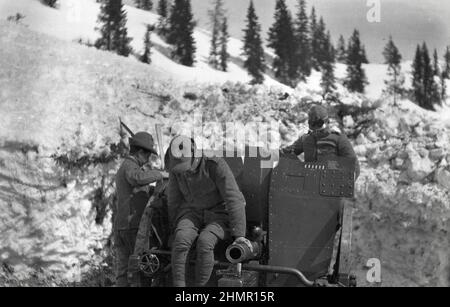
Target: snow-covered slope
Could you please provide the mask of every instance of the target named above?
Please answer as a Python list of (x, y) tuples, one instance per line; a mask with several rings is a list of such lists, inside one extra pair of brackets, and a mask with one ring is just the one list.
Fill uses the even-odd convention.
[[(52, 9), (43, 5), (37, 0), (0, 0), (0, 20), (19, 13), (26, 16), (22, 23), (36, 31), (48, 34), (64, 40), (71, 41), (82, 39), (86, 41), (94, 42), (97, 38), (98, 34), (95, 29), (100, 6), (95, 0), (60, 0), (58, 9)], [(152, 58), (152, 66), (157, 70), (162, 70), (170, 74), (178, 81), (209, 83), (223, 83), (227, 81), (240, 82), (247, 82), (251, 79), (241, 65), (241, 49), (242, 43), (238, 40), (231, 38), (229, 42), (229, 52), (232, 58), (228, 72), (223, 72), (213, 69), (207, 64), (210, 42), (210, 35), (199, 28), (194, 34), (197, 50), (195, 68), (187, 67), (177, 64), (163, 54), (167, 46), (161, 39), (154, 34), (152, 38), (155, 45)], [(139, 53), (143, 51), (143, 40), (147, 24), (156, 24), (159, 15), (132, 7), (126, 6), (128, 21), (127, 25), (129, 36), (133, 38), (132, 45), (133, 49)], [(283, 88), (289, 90), (288, 88), (266, 75), (266, 84)]]
[[(108, 153), (111, 145), (119, 141), (118, 116), (133, 128), (152, 132), (155, 123), (164, 124), (167, 143), (170, 127), (188, 122), (193, 116), (194, 110), (201, 110), (207, 120), (245, 122), (257, 120), (274, 120), (280, 123), (280, 133), (284, 146), (300, 135), (305, 112), (296, 103), (318, 85), (320, 74), (314, 73), (307, 85), (302, 85), (285, 101), (279, 99), (285, 92), (263, 86), (253, 87), (240, 84), (210, 85), (180, 82), (189, 80), (189, 74), (201, 76), (201, 67), (189, 68), (181, 67), (160, 54), (168, 66), (139, 64), (134, 58), (125, 58), (69, 42), (80, 36), (57, 11), (43, 6), (37, 1), (1, 1), (0, 14), (10, 15), (20, 12), (27, 16), (22, 23), (27, 24), (38, 13), (49, 18), (41, 23), (37, 19), (27, 27), (0, 21), (0, 112), (0, 220), (0, 262), (12, 265), (18, 273), (36, 273), (36, 268), (55, 273), (69, 280), (80, 278), (80, 273), (101, 260), (103, 247), (107, 244), (111, 226), (108, 214), (103, 221), (97, 222), (98, 191), (104, 197), (110, 197), (113, 190), (110, 184), (118, 161), (88, 167), (84, 172), (68, 171), (56, 165), (50, 155), (69, 153), (72, 159)], [(374, 121), (355, 142), (355, 149), (362, 164), (362, 174), (357, 183), (354, 236), (355, 266), (360, 281), (364, 285), (367, 258), (381, 258), (383, 285), (448, 285), (448, 236), (450, 192), (448, 182), (450, 175), (450, 121), (440, 113), (424, 111), (409, 101), (401, 101), (397, 107), (383, 100), (379, 109), (367, 116)], [(375, 81), (381, 89), (383, 68), (368, 65), (369, 79)], [(343, 100), (352, 103), (370, 103), (365, 98), (340, 90)], [(345, 120), (347, 130), (351, 132), (358, 117)], [(229, 74), (212, 71), (211, 79), (222, 74), (224, 80), (233, 80)], [(136, 10), (136, 14), (142, 14), (142, 25), (150, 14)], [(203, 53), (207, 55), (207, 36), (199, 32), (205, 40)], [(185, 99), (185, 93), (190, 93), (195, 99)], [(94, 1), (85, 1), (86, 5), (96, 6)], [(40, 26), (45, 27), (39, 31), (50, 35), (34, 32)], [(346, 69), (342, 66), (338, 67), (338, 75)], [(228, 95), (222, 91), (223, 86), (229, 88)], [(64, 34), (65, 30), (73, 36), (68, 39)], [(50, 18), (54, 18), (55, 26), (51, 27)], [(0, 285), (2, 281), (2, 268), (0, 268)], [(94, 26), (96, 15), (91, 14)]]
[[(52, 9), (41, 4), (39, 0), (0, 0), (0, 20), (19, 13), (25, 16), (22, 23), (31, 29), (40, 32), (68, 41), (74, 41), (80, 39), (86, 42), (94, 42), (97, 38), (99, 33), (95, 31), (100, 5), (94, 0), (60, 0), (58, 9)], [(194, 34), (197, 50), (195, 67), (186, 67), (173, 62), (168, 56), (169, 46), (155, 34), (151, 35), (154, 46), (151, 65), (154, 70), (171, 77), (178, 82), (211, 83), (220, 84), (227, 81), (238, 82), (249, 82), (250, 78), (242, 65), (243, 61), (242, 54), (242, 42), (234, 38), (230, 39), (228, 48), (231, 56), (228, 72), (224, 72), (213, 69), (207, 63), (210, 45), (210, 34), (205, 30), (198, 28)], [(147, 24), (156, 24), (159, 16), (151, 12), (137, 9), (131, 6), (125, 6), (127, 11), (128, 19), (127, 25), (129, 34), (133, 39), (132, 46), (137, 54), (143, 51), (143, 39)], [(386, 66), (379, 64), (370, 64), (365, 66), (369, 84), (366, 90), (367, 97), (374, 99), (379, 99), (385, 85), (384, 81), (386, 77)], [(301, 87), (320, 92), (320, 73), (314, 72), (306, 84), (300, 84)], [(270, 76), (266, 75), (266, 85), (279, 87), (288, 92), (292, 92), (292, 89), (279, 83)], [(410, 76), (411, 62), (405, 62), (402, 67), (406, 78), (406, 87), (410, 86), (411, 80)], [(345, 77), (346, 73), (345, 65), (337, 64), (336, 69), (336, 76), (340, 81)], [(271, 55), (271, 49), (266, 49), (267, 54)]]

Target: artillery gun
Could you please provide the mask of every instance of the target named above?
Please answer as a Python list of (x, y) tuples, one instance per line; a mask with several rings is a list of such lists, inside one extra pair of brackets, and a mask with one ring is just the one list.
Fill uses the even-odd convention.
[[(233, 242), (220, 242), (215, 250), (215, 267), (209, 285), (223, 287), (345, 286), (356, 286), (356, 279), (351, 273), (351, 250), (352, 212), (343, 206), (343, 198), (354, 198), (355, 168), (353, 160), (340, 158), (312, 163), (304, 163), (294, 156), (281, 155), (277, 165), (273, 168), (263, 168), (262, 163), (265, 159), (260, 156), (249, 158), (247, 154), (244, 160), (240, 157), (224, 158), (230, 167), (246, 200), (247, 238), (252, 242), (253, 251), (247, 245), (229, 245)], [(171, 286), (170, 245), (170, 234), (168, 229), (166, 188), (167, 182), (157, 186), (152, 200), (144, 211), (141, 221), (134, 254), (130, 259), (129, 281), (134, 286)], [(195, 247), (190, 257), (193, 265), (195, 257)], [(188, 269), (188, 284), (193, 275)]]

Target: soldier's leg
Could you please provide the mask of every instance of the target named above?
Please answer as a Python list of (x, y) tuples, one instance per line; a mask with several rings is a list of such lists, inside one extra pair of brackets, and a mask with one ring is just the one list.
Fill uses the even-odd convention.
[(136, 238), (137, 230), (123, 230), (117, 232), (116, 237), (115, 243), (116, 263), (116, 287), (128, 287), (129, 285), (127, 277), (128, 275), (128, 269), (129, 257), (133, 252)]
[(202, 230), (198, 238), (197, 243), (197, 252), (196, 275), (196, 286), (204, 287), (208, 282), (211, 276), (214, 266), (214, 249), (218, 242), (225, 238), (225, 231), (223, 226), (220, 223), (214, 222), (207, 225), (204, 230)]
[(192, 245), (197, 237), (199, 228), (197, 222), (192, 218), (186, 217), (181, 219), (178, 223), (175, 232), (175, 236), (174, 240), (172, 244), (172, 268), (173, 282), (175, 287), (186, 287), (186, 280), (185, 276), (186, 272), (186, 265), (187, 257)]

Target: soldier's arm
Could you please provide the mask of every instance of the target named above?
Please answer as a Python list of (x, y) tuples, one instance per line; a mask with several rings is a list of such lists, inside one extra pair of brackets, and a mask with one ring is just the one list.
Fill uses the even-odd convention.
[(345, 135), (341, 134), (338, 140), (338, 146), (339, 156), (354, 159), (355, 163), (355, 169), (356, 179), (359, 177), (360, 173), (360, 167), (358, 159), (351, 144), (349, 140)]
[(170, 173), (168, 187), (167, 186), (168, 196), (168, 213), (170, 228), (173, 229), (176, 227), (175, 222), (176, 216), (179, 208), (184, 199), (180, 190), (179, 189), (178, 181), (176, 177), (173, 173)]
[(130, 185), (134, 187), (142, 186), (150, 184), (158, 181), (164, 179), (160, 171), (154, 170), (144, 170), (140, 168), (137, 164), (132, 164), (130, 163), (127, 168), (125, 172), (125, 176)]
[(220, 193), (225, 202), (225, 204), (230, 220), (230, 225), (232, 236), (236, 238), (241, 237), (245, 237), (246, 233), (246, 226), (245, 199), (238, 186), (231, 170), (224, 160), (218, 159), (215, 168), (215, 172), (213, 172), (213, 178)]
[(283, 151), (286, 152), (293, 153), (297, 156), (301, 155), (304, 151), (303, 146), (304, 137), (306, 136), (302, 136), (292, 145), (288, 147)]

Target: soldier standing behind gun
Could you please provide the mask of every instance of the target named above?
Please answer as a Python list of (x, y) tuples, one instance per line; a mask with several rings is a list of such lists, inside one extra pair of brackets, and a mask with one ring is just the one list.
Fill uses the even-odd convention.
[(140, 204), (135, 204), (138, 200), (133, 198), (137, 192), (149, 192), (149, 184), (153, 183), (168, 177), (168, 173), (150, 169), (149, 163), (149, 159), (152, 154), (158, 154), (154, 148), (154, 141), (152, 136), (145, 132), (141, 132), (134, 135), (130, 140), (130, 154), (123, 162), (116, 176), (116, 185), (118, 200), (117, 211), (114, 223), (116, 261), (116, 287), (125, 287), (129, 286), (127, 278), (129, 257), (133, 252), (140, 218), (139, 213), (136, 209)]
[(304, 152), (305, 158), (305, 162), (315, 162), (329, 158), (336, 157), (342, 157), (354, 159), (355, 165), (356, 178), (358, 178), (360, 171), (359, 164), (357, 157), (351, 144), (347, 137), (337, 129), (332, 129), (328, 126), (329, 122), (329, 118), (327, 110), (323, 106), (316, 105), (311, 108), (308, 114), (309, 133), (302, 136), (292, 145), (283, 149), (282, 152), (286, 154), (294, 154), (298, 156)]

